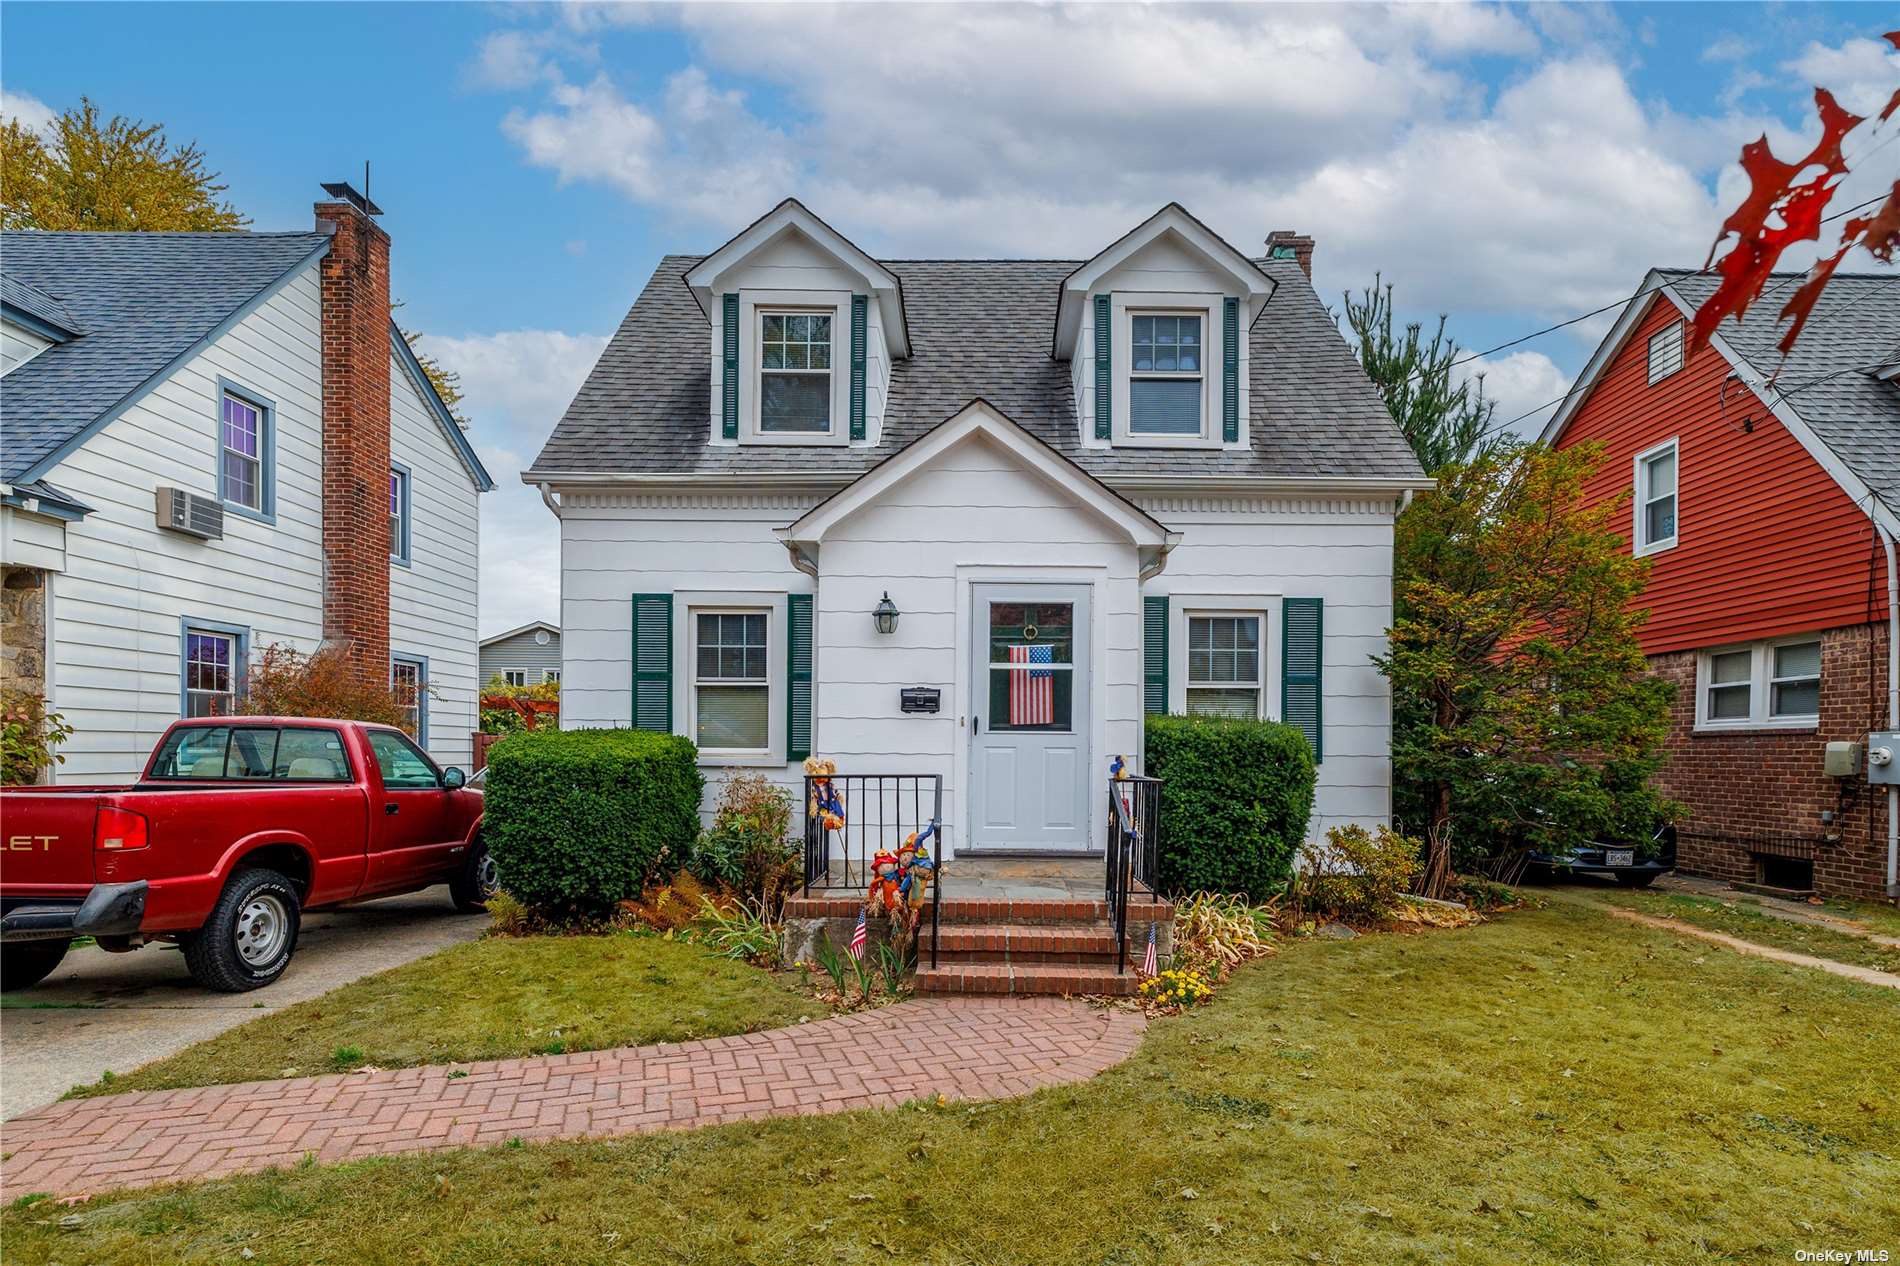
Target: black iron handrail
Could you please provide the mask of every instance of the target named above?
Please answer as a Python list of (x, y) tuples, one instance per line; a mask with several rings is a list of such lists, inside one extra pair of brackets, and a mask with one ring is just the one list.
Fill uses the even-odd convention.
[[(805, 776), (803, 808), (804, 892), (808, 897), (813, 888), (844, 889), (862, 897), (871, 882), (871, 863), (879, 851), (897, 852), (906, 837), (914, 833), (924, 840), (932, 866), (930, 900), (932, 968), (937, 965), (944, 855), (947, 851), (943, 818), (943, 778), (939, 775), (903, 774), (836, 774), (828, 776)], [(828, 801), (842, 818), (842, 825), (827, 826), (827, 798), (821, 793), (827, 784), (835, 800)]]
[(1140, 775), (1108, 780), (1109, 806), (1105, 897), (1113, 923), (1117, 946), (1117, 972), (1126, 973), (1128, 908), (1131, 895), (1140, 888), (1154, 894), (1161, 781)]

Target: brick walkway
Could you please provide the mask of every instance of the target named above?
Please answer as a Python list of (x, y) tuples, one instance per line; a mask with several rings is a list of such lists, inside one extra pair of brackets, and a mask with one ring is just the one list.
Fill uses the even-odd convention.
[(307, 1152), (326, 1162), (377, 1154), (494, 1144), (510, 1139), (602, 1137), (773, 1116), (808, 1115), (882, 1106), (940, 1093), (952, 1099), (1000, 1098), (1088, 1078), (1132, 1055), (1145, 1026), (1141, 1014), (1059, 999), (950, 998), (921, 1000), (768, 1032), (693, 1042), (534, 1058), (129, 1094), (55, 1103), (0, 1125), (0, 1199), (37, 1191), (66, 1196), (175, 1180), (205, 1178), (295, 1163)]

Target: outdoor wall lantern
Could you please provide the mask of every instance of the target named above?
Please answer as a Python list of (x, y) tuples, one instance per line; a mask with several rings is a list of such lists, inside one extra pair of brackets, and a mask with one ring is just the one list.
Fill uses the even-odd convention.
[(891, 634), (896, 631), (900, 612), (886, 591), (873, 612), (875, 627), (880, 634)]

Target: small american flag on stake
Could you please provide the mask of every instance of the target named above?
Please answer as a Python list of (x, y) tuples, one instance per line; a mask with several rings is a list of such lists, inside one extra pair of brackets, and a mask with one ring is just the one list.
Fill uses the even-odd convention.
[(1154, 922), (1150, 922), (1148, 933), (1147, 944), (1142, 967), (1142, 975), (1152, 978), (1158, 974), (1156, 926)]
[(862, 958), (867, 938), (867, 925), (865, 913), (861, 910), (859, 919), (849, 944), (848, 951), (850, 955), (855, 961)]
[(1052, 648), (1046, 644), (1031, 645), (1013, 645), (1008, 648), (1009, 661), (1012, 666), (1009, 676), (1008, 721), (1013, 726), (1046, 725), (1053, 723), (1053, 669), (1047, 666), (1053, 662)]

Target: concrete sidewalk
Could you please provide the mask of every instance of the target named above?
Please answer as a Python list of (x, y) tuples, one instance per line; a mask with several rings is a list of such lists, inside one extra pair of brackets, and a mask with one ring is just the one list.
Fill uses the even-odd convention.
[(126, 954), (109, 954), (95, 947), (73, 950), (47, 979), (35, 987), (9, 994), (0, 1013), (0, 1117), (9, 1118), (54, 1100), (74, 1086), (96, 1081), (107, 1071), (128, 1072), (267, 1013), (316, 996), (361, 977), (406, 963), (442, 948), (478, 937), (489, 921), (486, 914), (462, 914), (454, 908), (443, 885), (420, 892), (305, 916), (296, 953), (286, 973), (270, 987), (248, 993), (226, 994), (205, 990), (192, 981), (176, 946), (154, 944)]

